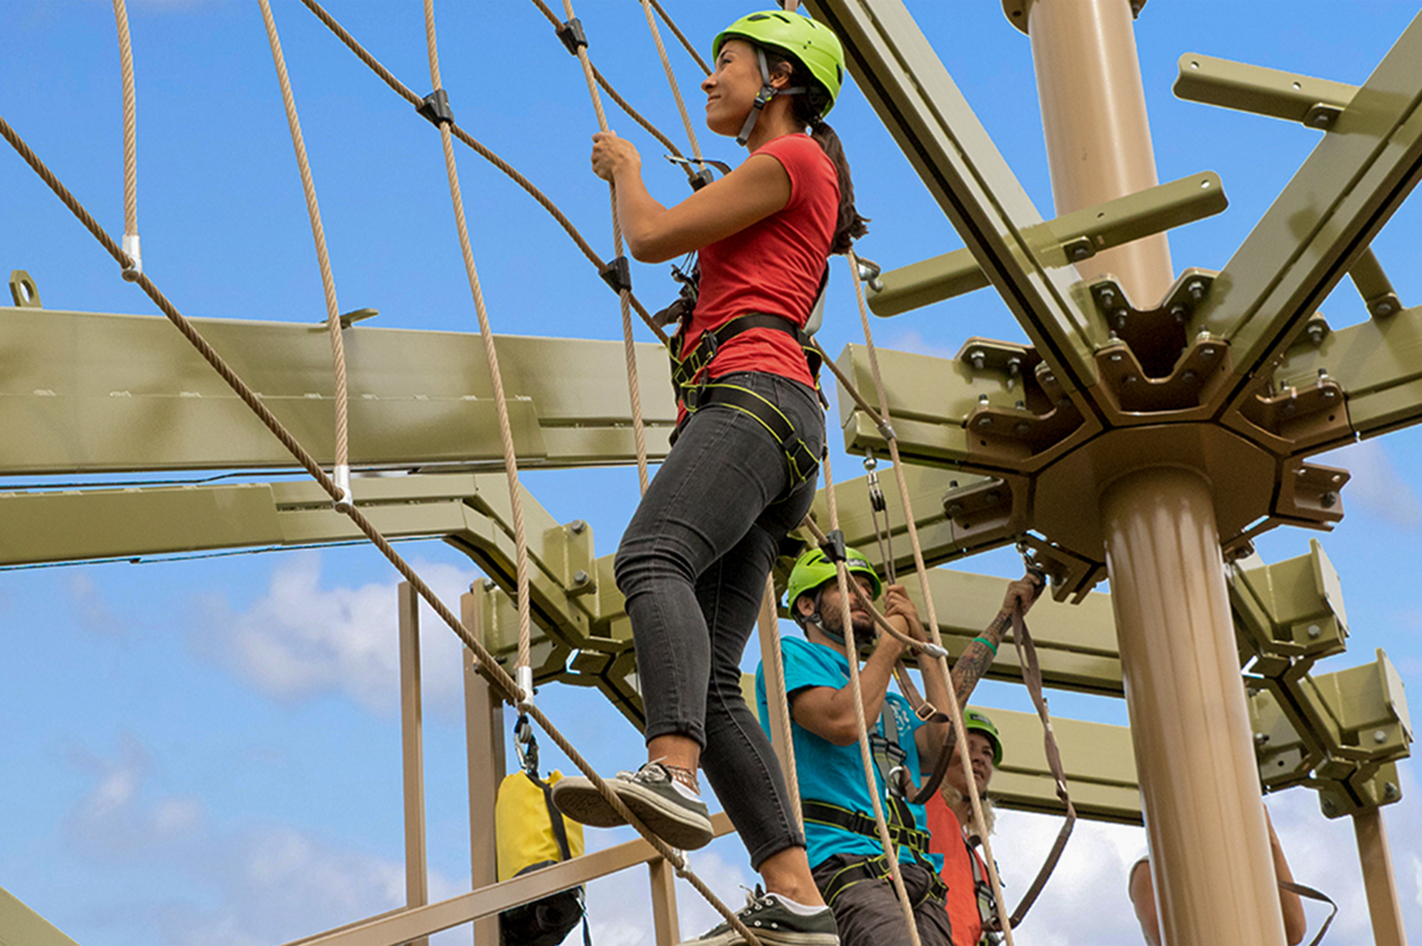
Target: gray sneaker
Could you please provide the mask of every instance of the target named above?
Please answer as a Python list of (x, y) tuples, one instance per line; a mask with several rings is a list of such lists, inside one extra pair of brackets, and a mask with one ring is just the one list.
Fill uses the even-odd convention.
[[(792, 912), (775, 893), (764, 894), (758, 886), (747, 898), (747, 906), (736, 915), (765, 946), (839, 946), (840, 940), (832, 911), (825, 907), (808, 916)], [(730, 946), (747, 942), (726, 921), (696, 940), (685, 941), (681, 946)]]
[[(659, 763), (651, 761), (634, 773), (620, 771), (610, 783), (623, 803), (655, 834), (671, 846), (685, 850), (694, 850), (705, 846), (714, 837), (707, 806), (698, 799), (689, 798), (675, 787), (673, 776)], [(626, 823), (596, 789), (591, 780), (583, 777), (570, 777), (560, 780), (553, 788), (553, 802), (565, 815), (582, 824), (597, 827), (616, 827)]]

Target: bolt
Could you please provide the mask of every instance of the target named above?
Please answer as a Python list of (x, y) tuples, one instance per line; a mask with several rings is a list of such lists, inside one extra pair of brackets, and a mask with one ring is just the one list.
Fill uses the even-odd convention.
[(973, 350), (969, 356), (970, 360), (975, 370), (983, 370), (985, 363), (985, 354), (980, 350)]
[(1128, 385), (1135, 384), (1138, 380), (1137, 376), (1133, 375), (1126, 375), (1124, 379), (1124, 383)]
[(1384, 301), (1376, 305), (1374, 311), (1376, 316), (1386, 316), (1391, 314), (1393, 310), (1391, 302)]
[(990, 504), (995, 504), (999, 502), (1001, 497), (998, 490), (990, 490), (985, 495), (986, 501)]
[(580, 586), (586, 584), (589, 580), (589, 576), (586, 571), (579, 569), (573, 574), (573, 584)]
[(985, 394), (980, 394), (978, 398), (978, 404), (985, 406), (988, 404), (988, 396)]
[(1100, 288), (1099, 295), (1102, 304), (1109, 307), (1114, 305), (1115, 291), (1113, 286), (1107, 285)]
[(1075, 260), (1079, 261), (1088, 258), (1090, 254), (1090, 249), (1084, 245), (1079, 244), (1071, 247), (1071, 257)]
[(1383, 794), (1385, 799), (1390, 800), (1396, 800), (1400, 795), (1400, 789), (1395, 783), (1387, 782), (1384, 786), (1384, 790)]
[(1013, 356), (1008, 359), (1007, 364), (1008, 372), (1011, 377), (1016, 377), (1020, 374), (1021, 362), (1020, 358)]
[(1268, 734), (1262, 733), (1254, 733), (1254, 741), (1257, 746), (1262, 746), (1268, 743), (1270, 738)]
[(1198, 302), (1203, 299), (1205, 292), (1205, 284), (1199, 280), (1192, 280), (1187, 286), (1187, 290), (1193, 299)]
[(1014, 427), (1014, 432), (1019, 436), (1027, 434), (1030, 430), (1030, 425), (1026, 422), (1018, 422)]
[(1123, 360), (1123, 355), (1119, 352), (1115, 352), (1110, 355), (1110, 361), (1113, 363), (1121, 363)]
[(985, 415), (979, 418), (977, 422), (979, 427), (989, 427), (992, 423), (992, 417)]
[(877, 469), (878, 462), (876, 458), (871, 454), (865, 457), (863, 464), (866, 470), (867, 471), (872, 472)]
[(1325, 400), (1333, 400), (1336, 396), (1336, 392), (1331, 389), (1325, 389), (1323, 392), (1323, 396)]
[(1320, 322), (1314, 322), (1307, 325), (1306, 332), (1315, 347), (1321, 346), (1325, 333), (1325, 328)]
[(1041, 380), (1044, 385), (1052, 385), (1056, 383), (1054, 373), (1048, 372), (1043, 375)]
[(1330, 508), (1336, 504), (1338, 499), (1338, 494), (1332, 490), (1321, 493), (1320, 500), (1320, 505), (1326, 509)]
[(1310, 639), (1318, 639), (1321, 635), (1322, 631), (1319, 625), (1314, 624), (1307, 627), (1307, 634)]
[(947, 510), (948, 514), (955, 517), (961, 514), (963, 510), (961, 503), (957, 502), (953, 502), (948, 505)]
[(1324, 799), (1321, 803), (1321, 807), (1326, 816), (1332, 816), (1337, 812), (1336, 804), (1330, 799)]
[(491, 592), (496, 588), (496, 584), (492, 579), (486, 578), (483, 581), (483, 588), (485, 592)]
[(1177, 324), (1183, 324), (1186, 318), (1187, 312), (1185, 305), (1177, 304), (1170, 307), (1170, 312)]
[(1373, 733), (1373, 739), (1376, 744), (1384, 744), (1387, 740), (1387, 734), (1385, 730), (1379, 729)]
[(1018, 410), (1025, 410), (1025, 401), (1021, 400), (1017, 400), (1014, 404), (1014, 408)]
[(1118, 328), (1124, 328), (1127, 322), (1128, 312), (1126, 309), (1120, 309), (1116, 311), (1115, 316)]
[(1195, 371), (1186, 369), (1182, 374), (1182, 380), (1189, 384), (1193, 384), (1198, 380), (1198, 376)]
[(580, 535), (587, 529), (587, 523), (580, 519), (572, 521), (569, 527), (573, 534)]
[(1202, 347), (1200, 350), (1200, 354), (1202, 358), (1209, 359), (1213, 358), (1216, 352), (1213, 347)]

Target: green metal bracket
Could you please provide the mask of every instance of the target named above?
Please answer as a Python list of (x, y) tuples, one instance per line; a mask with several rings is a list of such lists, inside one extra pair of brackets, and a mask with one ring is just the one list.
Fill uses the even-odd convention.
[(0, 946), (78, 946), (73, 940), (5, 889), (0, 888)]
[(1354, 98), (1358, 87), (1258, 66), (1188, 52), (1179, 59), (1179, 75), (1173, 86), (1174, 94), (1181, 99), (1299, 122), (1309, 127), (1328, 130)]
[(1250, 672), (1269, 677), (1283, 676), (1295, 659), (1305, 658), (1310, 662), (1345, 651), (1348, 628), (1339, 578), (1318, 540), (1310, 540), (1310, 553), (1266, 566), (1255, 558), (1241, 560), (1233, 565), (1229, 586), (1236, 627), (1239, 634), (1242, 664), (1252, 657), (1256, 662)]
[[(1053, 246), (1073, 262), (1081, 262), (1103, 251), (1222, 212), (1229, 205), (1217, 174), (1204, 172), (1059, 217), (1023, 232), (1023, 238), (1046, 253)], [(963, 249), (882, 273), (878, 280), (882, 287), (875, 292), (872, 285), (867, 301), (875, 316), (892, 316), (991, 285), (970, 250)]]

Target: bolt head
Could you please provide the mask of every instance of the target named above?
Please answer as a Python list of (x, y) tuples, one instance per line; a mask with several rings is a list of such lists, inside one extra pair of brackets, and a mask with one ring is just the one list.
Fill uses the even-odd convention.
[(1138, 379), (1136, 375), (1126, 375), (1124, 379), (1123, 378), (1125, 384), (1130, 385), (1137, 383)]
[(580, 519), (573, 521), (570, 525), (570, 530), (575, 534), (582, 534), (587, 528), (587, 523)]
[(1373, 733), (1373, 739), (1376, 744), (1384, 744), (1387, 740), (1387, 734), (1385, 730), (1379, 729)]
[(1338, 500), (1338, 494), (1330, 490), (1323, 493), (1320, 497), (1320, 505), (1325, 509), (1330, 508), (1336, 504)]
[(1326, 799), (1322, 801), (1321, 805), (1323, 812), (1327, 815), (1332, 816), (1337, 811), (1336, 804), (1330, 799)]
[(1054, 384), (1056, 380), (1054, 374), (1050, 372), (1047, 373), (1042, 376), (1042, 383), (1048, 385)]
[(1123, 360), (1123, 356), (1120, 352), (1116, 352), (1109, 355), (1109, 360), (1113, 363), (1121, 363)]
[(986, 427), (992, 425), (992, 418), (989, 416), (981, 416), (976, 423), (981, 427)]
[(1270, 738), (1268, 734), (1264, 733), (1254, 733), (1254, 741), (1257, 746), (1262, 746), (1268, 743)]
[(1310, 639), (1318, 639), (1321, 635), (1322, 631), (1319, 625), (1314, 624), (1307, 627), (1307, 634)]
[(575, 585), (581, 585), (585, 584), (590, 580), (587, 572), (583, 570), (577, 570), (573, 576), (573, 581)]
[(1400, 797), (1400, 789), (1395, 783), (1387, 782), (1384, 786), (1384, 798), (1390, 800), (1394, 800)]
[(1191, 384), (1195, 383), (1198, 379), (1198, 374), (1192, 370), (1187, 370), (1182, 373), (1182, 380)]
[(1375, 309), (1376, 314), (1380, 316), (1386, 316), (1391, 314), (1393, 310), (1392, 306), (1390, 302), (1384, 302), (1377, 305)]
[(1018, 435), (1026, 435), (1030, 430), (1030, 425), (1025, 422), (1019, 422), (1014, 425), (1014, 432)]

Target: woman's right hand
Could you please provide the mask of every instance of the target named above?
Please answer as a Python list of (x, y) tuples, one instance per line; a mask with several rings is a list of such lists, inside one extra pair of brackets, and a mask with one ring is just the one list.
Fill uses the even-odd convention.
[(592, 169), (597, 176), (610, 182), (615, 180), (616, 176), (626, 170), (640, 168), (640, 156), (632, 142), (619, 138), (614, 131), (598, 132), (593, 137), (593, 148), (591, 158)]

